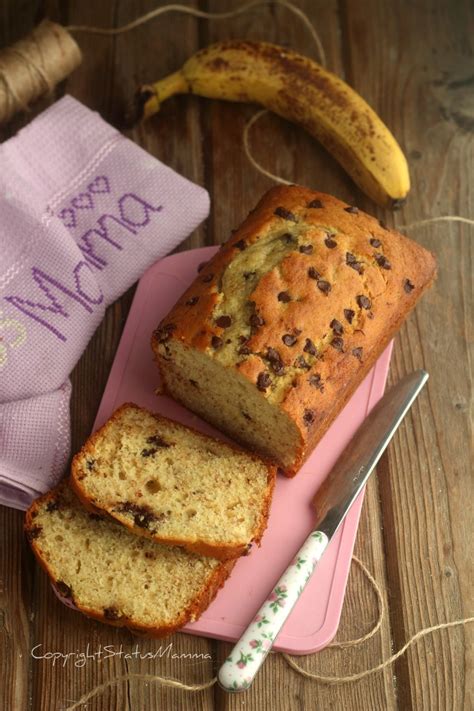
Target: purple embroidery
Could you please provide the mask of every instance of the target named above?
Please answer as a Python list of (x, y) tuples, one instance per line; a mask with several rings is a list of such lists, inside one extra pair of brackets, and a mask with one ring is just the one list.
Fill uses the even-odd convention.
[[(148, 225), (150, 221), (150, 217), (149, 212), (158, 212), (162, 210), (162, 205), (155, 207), (149, 203), (133, 193), (126, 193), (119, 199), (118, 203), (120, 214), (123, 220), (129, 224), (136, 227), (142, 227)], [(133, 219), (133, 214), (137, 218), (142, 217), (142, 222)], [(138, 208), (141, 214), (137, 215), (137, 208), (139, 204), (142, 208)], [(129, 213), (127, 217), (126, 211)]]
[(65, 227), (70, 228), (75, 228), (77, 224), (76, 216), (73, 210), (69, 208), (65, 208), (58, 213), (58, 217), (62, 220)]
[(69, 314), (53, 294), (47, 284), (49, 284), (76, 301), (90, 313), (94, 312), (85, 300), (52, 277), (47, 274), (37, 267), (32, 267), (32, 273), (34, 280), (50, 301), (50, 305), (46, 305), (13, 295), (4, 297), (6, 301), (10, 303), (21, 311), (46, 327), (62, 341), (67, 341), (66, 337), (56, 328), (33, 312), (25, 308), (36, 309), (45, 312), (49, 312), (53, 314), (59, 314), (68, 319)]
[(110, 184), (108, 178), (105, 176), (97, 176), (88, 186), (88, 191), (95, 194), (106, 193), (110, 193)]
[(81, 193), (70, 202), (76, 209), (93, 209), (94, 203), (92, 196), (87, 192)]
[[(77, 293), (81, 295), (85, 300), (92, 304), (97, 305), (103, 303), (103, 294), (99, 286), (92, 273), (92, 269), (88, 263), (84, 261), (80, 261), (76, 266), (73, 271), (76, 288)], [(98, 296), (94, 297), (84, 291), (83, 285), (81, 281), (80, 272), (84, 266), (89, 272), (89, 277), (88, 281), (90, 286), (97, 292), (98, 290)]]

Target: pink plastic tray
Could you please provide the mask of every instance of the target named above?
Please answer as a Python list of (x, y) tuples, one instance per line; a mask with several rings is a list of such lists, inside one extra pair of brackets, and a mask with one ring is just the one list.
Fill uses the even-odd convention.
[[(188, 625), (184, 630), (189, 633), (233, 641), (239, 637), (256, 612), (277, 578), (291, 560), (313, 526), (312, 497), (355, 431), (383, 393), (390, 359), (391, 346), (389, 346), (296, 477), (292, 479), (278, 478), (269, 523), (261, 548), (254, 548), (250, 555), (239, 560), (231, 576), (212, 604), (196, 623)], [(98, 429), (121, 403), (131, 401), (208, 433), (222, 437), (207, 424), (167, 397), (153, 394), (159, 383), (158, 370), (152, 359), (150, 340), (153, 330), (195, 276), (198, 264), (210, 258), (216, 247), (206, 247), (167, 257), (150, 268), (139, 283), (93, 429)], [(308, 654), (321, 649), (329, 643), (337, 631), (363, 497), (361, 495), (326, 552), (314, 576), (279, 636), (273, 649), (296, 654)]]

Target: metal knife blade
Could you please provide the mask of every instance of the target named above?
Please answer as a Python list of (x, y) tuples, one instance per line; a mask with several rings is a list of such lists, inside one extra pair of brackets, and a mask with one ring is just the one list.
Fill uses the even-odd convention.
[(425, 371), (419, 370), (407, 376), (387, 392), (375, 406), (358, 430), (318, 490), (313, 500), (313, 506), (316, 512), (316, 529), (326, 534), (330, 540), (343, 521), (355, 499), (360, 493), (403, 418), (429, 377)]

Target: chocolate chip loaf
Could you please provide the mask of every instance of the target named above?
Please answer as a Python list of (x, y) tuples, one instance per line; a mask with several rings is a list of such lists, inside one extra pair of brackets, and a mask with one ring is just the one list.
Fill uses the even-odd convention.
[(368, 215), (328, 195), (295, 186), (272, 188), (218, 253), (207, 263), (153, 335), (152, 344), (166, 392), (237, 440), (275, 461), (288, 476), (293, 476), (336, 417), (435, 276), (435, 258), (427, 250)]

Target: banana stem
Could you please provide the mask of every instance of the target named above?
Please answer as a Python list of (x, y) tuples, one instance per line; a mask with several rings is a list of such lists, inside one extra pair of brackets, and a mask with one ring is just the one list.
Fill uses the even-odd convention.
[(173, 95), (187, 93), (189, 92), (189, 86), (181, 70), (173, 73), (153, 84), (149, 85), (145, 85), (141, 88), (140, 92), (142, 96), (148, 96), (143, 106), (143, 118), (146, 119), (157, 113), (160, 109), (161, 103)]

